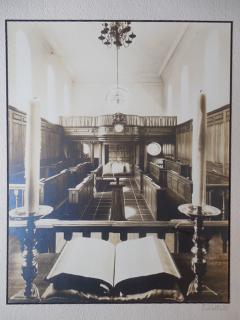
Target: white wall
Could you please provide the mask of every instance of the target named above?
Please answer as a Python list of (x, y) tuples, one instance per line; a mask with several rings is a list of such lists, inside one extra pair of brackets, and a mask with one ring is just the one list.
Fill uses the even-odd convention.
[(159, 115), (164, 113), (162, 98), (162, 83), (139, 83), (141, 82), (133, 83), (127, 83), (119, 85), (128, 91), (126, 102), (119, 106), (115, 104), (109, 104), (106, 100), (106, 94), (115, 86), (111, 84), (91, 83), (88, 84), (75, 82), (73, 86), (73, 107), (71, 110), (72, 115), (93, 115), (106, 114), (118, 112), (141, 115)]
[(230, 24), (216, 23), (201, 24), (197, 23), (191, 23), (163, 72), (162, 77), (164, 84), (164, 104), (167, 109), (167, 115), (178, 115), (178, 123), (188, 120), (192, 118), (194, 109), (197, 108), (200, 90), (205, 92), (207, 99), (207, 111), (210, 111), (230, 103)]
[[(12, 23), (8, 25), (8, 86), (9, 104), (23, 111), (27, 111), (27, 105), (33, 97), (38, 97), (41, 105), (41, 116), (51, 122), (58, 123), (58, 115), (69, 115), (71, 103), (72, 89), (72, 82), (69, 74), (65, 69), (60, 57), (52, 53), (48, 45), (42, 38), (40, 33), (35, 28), (30, 28), (25, 24)], [(52, 83), (49, 84), (48, 73), (52, 79)]]
[[(200, 90), (206, 91), (207, 99), (207, 107), (209, 111), (230, 103), (230, 24), (202, 23), (191, 23), (164, 70), (159, 81), (143, 81), (139, 79), (135, 82), (120, 83), (120, 85), (128, 91), (127, 99), (125, 103), (119, 106), (109, 104), (106, 100), (106, 96), (110, 89), (114, 87), (114, 83), (98, 83), (93, 81), (89, 83), (72, 82), (69, 74), (66, 70), (60, 57), (54, 53), (46, 42), (37, 28), (27, 26), (22, 23), (11, 23), (8, 27), (8, 46), (9, 104), (25, 111), (30, 99), (35, 96), (39, 97), (42, 108), (41, 116), (52, 122), (57, 122), (58, 115), (93, 115), (119, 112), (143, 115), (177, 115), (179, 123), (192, 118), (193, 112), (197, 105)], [(48, 74), (52, 75), (52, 82), (48, 83)], [(17, 40), (20, 47), (15, 45)]]

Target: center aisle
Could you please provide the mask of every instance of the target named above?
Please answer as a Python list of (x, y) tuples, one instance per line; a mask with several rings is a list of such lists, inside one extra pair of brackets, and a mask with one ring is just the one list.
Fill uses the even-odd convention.
[[(154, 221), (151, 212), (136, 185), (134, 178), (121, 178), (120, 181), (125, 185), (123, 188), (124, 199), (125, 209), (125, 218), (130, 221)], [(94, 199), (84, 214), (82, 220), (110, 220), (110, 213), (111, 209), (112, 197), (111, 187), (106, 183), (102, 192), (97, 192)]]

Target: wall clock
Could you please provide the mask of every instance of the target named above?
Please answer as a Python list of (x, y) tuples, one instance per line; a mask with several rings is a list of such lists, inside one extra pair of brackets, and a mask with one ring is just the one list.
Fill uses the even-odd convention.
[(117, 124), (115, 124), (114, 127), (115, 132), (119, 133), (123, 132), (124, 128), (124, 125), (119, 123)]

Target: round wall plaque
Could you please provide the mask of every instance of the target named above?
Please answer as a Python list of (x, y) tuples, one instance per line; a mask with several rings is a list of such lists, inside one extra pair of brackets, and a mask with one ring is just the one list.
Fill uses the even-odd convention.
[(147, 153), (153, 156), (155, 156), (159, 155), (161, 151), (161, 147), (159, 143), (153, 142), (147, 145)]

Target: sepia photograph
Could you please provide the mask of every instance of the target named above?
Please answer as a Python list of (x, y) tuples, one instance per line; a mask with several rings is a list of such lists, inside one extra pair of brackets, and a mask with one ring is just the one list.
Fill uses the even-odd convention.
[(8, 183), (7, 304), (110, 304), (149, 303), (162, 304), (221, 303), (228, 304), (230, 300), (230, 185), (232, 30), (232, 21), (151, 21), (127, 20), (6, 20), (7, 113)]

